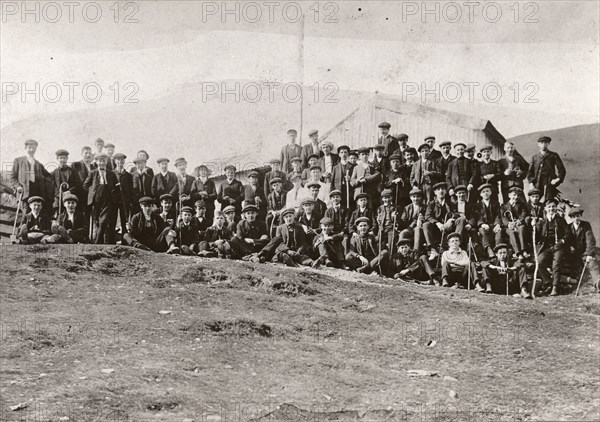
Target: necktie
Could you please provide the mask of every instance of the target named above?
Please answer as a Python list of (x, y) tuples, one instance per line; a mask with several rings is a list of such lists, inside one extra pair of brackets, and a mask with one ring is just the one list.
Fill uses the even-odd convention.
[(100, 180), (100, 184), (106, 184), (106, 180), (104, 170), (99, 170)]

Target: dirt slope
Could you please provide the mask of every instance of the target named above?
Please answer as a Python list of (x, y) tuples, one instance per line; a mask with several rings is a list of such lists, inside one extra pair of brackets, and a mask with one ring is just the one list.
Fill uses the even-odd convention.
[[(211, 421), (361, 421), (416, 420), (459, 421), (469, 420), (596, 419), (600, 417), (599, 302), (589, 286), (584, 286), (582, 297), (564, 296), (533, 301), (407, 284), (335, 270), (288, 269), (280, 266), (151, 254), (123, 247), (78, 246), (24, 247), (3, 245), (0, 293), (2, 326), (0, 391), (4, 420), (68, 420)], [(408, 370), (432, 371), (428, 375), (411, 377)], [(26, 403), (23, 410), (13, 411), (8, 407)]]

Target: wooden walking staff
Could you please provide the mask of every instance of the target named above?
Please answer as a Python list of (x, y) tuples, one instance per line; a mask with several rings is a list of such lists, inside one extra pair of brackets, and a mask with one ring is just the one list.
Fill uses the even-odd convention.
[(348, 169), (346, 173), (346, 205), (349, 210), (350, 208), (350, 184), (349, 186), (350, 178), (350, 169)]
[(531, 291), (532, 298), (535, 298), (535, 292), (537, 276), (539, 268), (539, 261), (537, 252), (536, 241), (536, 227), (534, 222), (532, 233), (533, 251), (535, 263), (535, 266), (533, 278), (532, 293)]
[(13, 228), (12, 235), (11, 233), (10, 239), (12, 244), (14, 244), (18, 243), (18, 239), (16, 234), (17, 224), (19, 216), (20, 211), (22, 211), (21, 206), (23, 194), (23, 192), (20, 192), (17, 197), (17, 206)]
[(64, 191), (68, 190), (69, 186), (67, 182), (64, 182), (60, 184), (59, 189), (58, 211), (57, 219), (57, 221), (62, 212), (62, 200)]
[(586, 262), (585, 261), (584, 266), (580, 276), (579, 279), (576, 291), (575, 296), (578, 296), (579, 289), (584, 275), (586, 270), (587, 264), (588, 264), (587, 259)]

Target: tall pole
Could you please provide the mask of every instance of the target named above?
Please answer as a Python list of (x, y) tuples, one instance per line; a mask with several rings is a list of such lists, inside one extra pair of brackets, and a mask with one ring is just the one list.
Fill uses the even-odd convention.
[(303, 14), (301, 21), (300, 36), (299, 56), (300, 78), (300, 86), (301, 90), (300, 92), (301, 96), (300, 103), (300, 117), (299, 138), (300, 146), (302, 146), (303, 124), (303, 114), (304, 92), (304, 38), (305, 22), (305, 18)]

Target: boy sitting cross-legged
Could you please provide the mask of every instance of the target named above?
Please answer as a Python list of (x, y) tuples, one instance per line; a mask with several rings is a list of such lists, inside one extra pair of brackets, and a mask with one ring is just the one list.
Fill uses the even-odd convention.
[(213, 225), (207, 229), (204, 236), (204, 240), (200, 242), (199, 247), (200, 252), (197, 254), (200, 256), (208, 257), (231, 258), (231, 247), (229, 243), (230, 240), (233, 236), (233, 232), (226, 226), (225, 215), (222, 211), (216, 211), (214, 214)]
[(87, 220), (82, 212), (77, 209), (78, 201), (78, 196), (67, 192), (63, 197), (64, 210), (58, 217), (57, 221), (52, 224), (52, 230), (53, 236), (48, 241), (48, 243), (89, 243), (89, 237), (88, 239), (89, 228)]
[(449, 249), (443, 252), (441, 259), (442, 273), (442, 287), (449, 287), (452, 282), (452, 288), (464, 288), (468, 281), (468, 274), (470, 270), (471, 278), (478, 282), (476, 268), (474, 263), (470, 261), (468, 253), (460, 248), (461, 236), (456, 233), (451, 233), (448, 237), (448, 245)]
[(426, 255), (410, 249), (411, 243), (411, 239), (402, 239), (398, 241), (398, 248), (397, 253), (393, 255), (392, 263), (394, 276), (395, 279), (418, 282), (428, 280), (429, 285), (439, 285), (439, 283), (434, 277), (435, 273), (428, 260)]
[(51, 221), (47, 216), (42, 214), (42, 210), (45, 200), (38, 196), (33, 196), (28, 199), (28, 201), (31, 211), (23, 217), (19, 231), (19, 237), (22, 243), (26, 244), (47, 243), (51, 236)]
[(237, 258), (243, 259), (247, 259), (251, 258), (252, 254), (259, 252), (269, 241), (265, 222), (257, 219), (258, 213), (258, 208), (254, 205), (246, 205), (243, 210), (245, 218), (238, 223), (236, 234), (231, 240), (231, 245)]
[(334, 222), (330, 217), (325, 217), (320, 220), (321, 232), (315, 236), (313, 243), (313, 248), (317, 250), (319, 257), (313, 264), (313, 268), (316, 268), (322, 264), (324, 264), (328, 267), (344, 268), (344, 249), (342, 245), (343, 233), (334, 233)]
[(368, 194), (364, 193), (356, 195), (356, 209), (352, 212), (349, 223), (348, 230), (352, 237), (356, 237), (358, 234), (356, 228), (357, 220), (362, 217), (365, 217), (375, 224), (370, 228), (370, 232), (377, 233), (377, 229), (378, 230), (374, 213), (368, 206), (369, 201)]
[[(486, 285), (485, 293), (496, 293), (509, 294), (520, 290), (522, 298), (531, 299), (531, 296), (528, 290), (526, 273), (523, 265), (520, 260), (510, 258), (508, 251), (508, 246), (505, 244), (498, 244), (494, 249), (496, 256), (490, 259), (489, 262), (482, 264), (483, 270), (483, 278)], [(483, 291), (483, 289), (478, 285), (476, 290)]]
[(258, 253), (257, 257), (252, 259), (253, 261), (264, 262), (268, 260), (279, 262), (291, 267), (298, 267), (300, 264), (308, 266), (312, 265), (313, 261), (307, 254), (308, 247), (307, 238), (301, 225), (294, 221), (294, 217), (295, 209), (289, 208), (282, 212), (283, 224), (278, 226), (275, 237)]
[(367, 274), (374, 271), (382, 275), (387, 273), (389, 258), (389, 254), (388, 250), (384, 249), (380, 251), (378, 242), (375, 235), (369, 233), (370, 223), (370, 219), (366, 217), (361, 217), (356, 220), (357, 236), (353, 236), (350, 242), (350, 250), (346, 257), (346, 263), (352, 269), (358, 272)]
[(130, 232), (122, 235), (127, 244), (133, 247), (149, 251), (160, 252), (164, 252), (168, 249), (168, 245), (166, 241), (166, 236), (171, 229), (157, 213), (152, 212), (154, 200), (149, 197), (143, 197), (138, 200), (142, 211), (133, 216), (130, 225)]
[(181, 254), (190, 256), (195, 255), (199, 252), (200, 234), (200, 228), (193, 216), (193, 209), (187, 205), (181, 208), (181, 220), (178, 226), (175, 230), (178, 242), (180, 245), (179, 249)]

